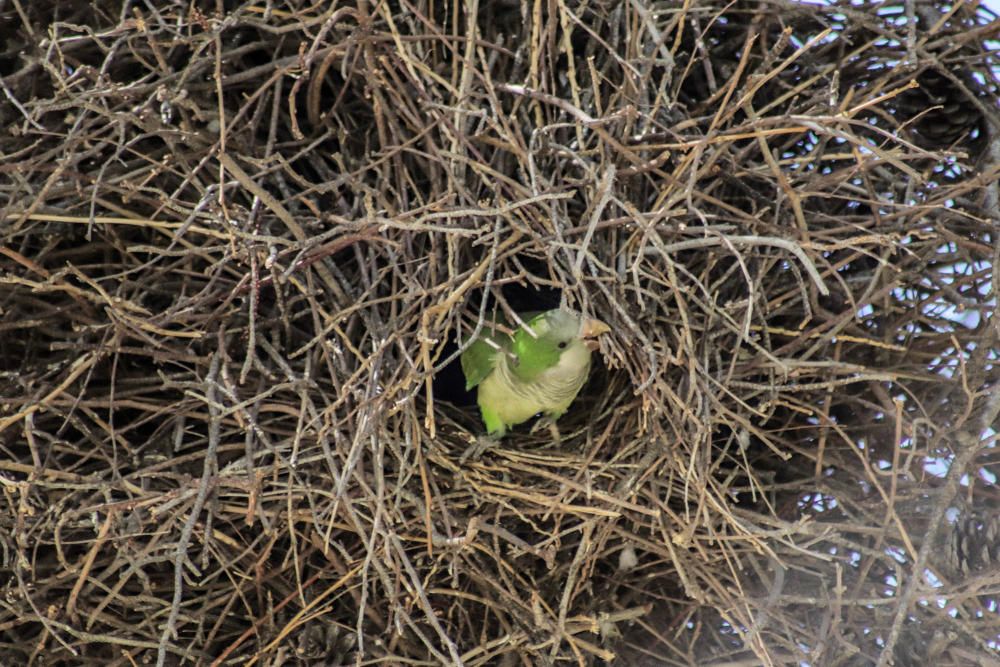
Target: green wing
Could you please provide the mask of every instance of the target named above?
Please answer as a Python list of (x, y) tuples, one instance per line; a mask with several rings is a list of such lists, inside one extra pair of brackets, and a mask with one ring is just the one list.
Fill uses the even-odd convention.
[[(477, 340), (462, 353), (461, 360), (462, 367), (466, 380), (466, 391), (470, 390), (480, 384), (495, 367), (497, 355), (511, 349), (512, 341), (511, 337), (497, 330), (492, 329), (490, 323), (484, 323), (483, 327)], [(539, 313), (531, 312), (519, 316), (527, 323)], [(506, 327), (506, 319), (498, 314), (497, 320)], [(492, 346), (487, 339), (493, 342)]]
[[(504, 334), (497, 331), (486, 331), (485, 326), (479, 337), (462, 353), (461, 360), (462, 369), (466, 379), (466, 390), (470, 390), (482, 382), (495, 366), (497, 355), (502, 354), (504, 350), (509, 348), (510, 338)], [(487, 340), (493, 341), (493, 346)]]

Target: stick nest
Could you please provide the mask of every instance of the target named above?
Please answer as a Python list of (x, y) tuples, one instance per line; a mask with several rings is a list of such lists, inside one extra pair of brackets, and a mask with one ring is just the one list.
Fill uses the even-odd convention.
[[(0, 365), (0, 662), (7, 664), (297, 664), (970, 665), (996, 659), (1000, 622), (998, 396), (998, 185), (996, 17), (971, 5), (751, 2), (426, 0), (377, 2), (92, 3), (1, 2)], [(498, 311), (551, 307), (561, 301), (611, 324), (587, 386), (553, 436), (525, 424), (480, 457), (462, 458), (484, 428), (455, 368), (463, 343)]]

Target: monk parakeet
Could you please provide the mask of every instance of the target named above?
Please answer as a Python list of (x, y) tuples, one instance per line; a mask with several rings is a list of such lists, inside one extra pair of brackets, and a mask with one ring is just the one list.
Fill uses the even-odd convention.
[(498, 330), (486, 331), (462, 354), (461, 359), (467, 390), (478, 387), (478, 404), (489, 435), (501, 438), (509, 427), (523, 422), (541, 412), (554, 421), (566, 411), (587, 379), (592, 353), (598, 346), (596, 337), (611, 330), (608, 326), (599, 320), (584, 317), (578, 313), (561, 308), (520, 317), (527, 326), (520, 327), (510, 336)]

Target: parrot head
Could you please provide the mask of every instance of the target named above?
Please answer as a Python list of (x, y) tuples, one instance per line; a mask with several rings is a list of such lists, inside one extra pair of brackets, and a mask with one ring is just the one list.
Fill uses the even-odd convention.
[(537, 315), (524, 323), (528, 326), (519, 328), (513, 336), (512, 357), (514, 374), (525, 380), (531, 380), (541, 372), (562, 366), (569, 367), (589, 366), (590, 353), (598, 348), (598, 336), (610, 331), (609, 327), (599, 320), (584, 317), (578, 313), (563, 309), (555, 309)]

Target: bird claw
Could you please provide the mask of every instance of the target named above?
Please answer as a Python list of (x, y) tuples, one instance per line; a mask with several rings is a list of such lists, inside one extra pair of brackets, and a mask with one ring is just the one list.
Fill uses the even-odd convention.
[(556, 422), (558, 418), (551, 416), (543, 416), (537, 420), (530, 430), (529, 432), (533, 434), (544, 428), (547, 428), (554, 442), (558, 444), (561, 443), (561, 435)]
[(474, 461), (480, 459), (484, 453), (498, 444), (500, 439), (486, 435), (479, 435), (476, 439), (463, 453), (460, 457), (459, 464), (465, 463), (465, 461), (470, 459)]

